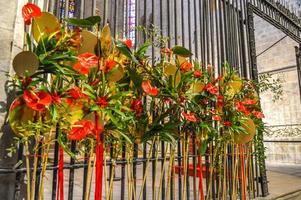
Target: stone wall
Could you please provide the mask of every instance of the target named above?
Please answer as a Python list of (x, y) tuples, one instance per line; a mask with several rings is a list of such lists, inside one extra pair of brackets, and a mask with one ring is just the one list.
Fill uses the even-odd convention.
[[(274, 131), (275, 126), (282, 125), (301, 124), (301, 106), (297, 73), (296, 68), (296, 63), (295, 46), (299, 45), (288, 37), (282, 38), (286, 35), (281, 31), (259, 17), (255, 16), (255, 25), (256, 47), (258, 57), (257, 58), (259, 74), (287, 67), (290, 68), (279, 72), (272, 72), (271, 74), (274, 79), (279, 78), (283, 80), (283, 94), (282, 99), (274, 103), (272, 99), (272, 93), (265, 93), (260, 95), (263, 109), (265, 116), (264, 122), (271, 127), (270, 134), (264, 138), (271, 141), (265, 143), (267, 159), (267, 164), (271, 163), (297, 164), (301, 164), (301, 143), (295, 141), (301, 141), (301, 126), (294, 127), (290, 126), (283, 126), (276, 128), (280, 130)], [(263, 54), (260, 54), (273, 44), (281, 39), (281, 41)], [(298, 1), (296, 0), (291, 0), (287, 2), (296, 6)], [(277, 140), (279, 142), (270, 142), (273, 140)], [(284, 142), (290, 140), (294, 142)]]

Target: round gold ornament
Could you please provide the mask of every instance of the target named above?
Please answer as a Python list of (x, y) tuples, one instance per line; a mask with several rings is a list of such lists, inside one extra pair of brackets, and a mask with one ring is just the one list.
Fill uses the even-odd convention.
[(35, 40), (35, 42), (36, 40), (38, 43), (42, 36), (43, 37), (47, 36), (59, 30), (60, 30), (60, 25), (59, 21), (53, 14), (46, 12), (42, 12), (42, 15), (39, 17), (34, 18), (32, 25), (32, 33)]
[(125, 72), (123, 66), (122, 66), (119, 64), (117, 64), (112, 70), (108, 72), (107, 78), (109, 82), (116, 82), (120, 80), (124, 77)]
[(30, 135), (31, 134), (29, 129), (25, 127), (28, 125), (28, 124), (34, 121), (34, 118), (36, 114), (36, 112), (28, 107), (27, 105), (18, 98), (18, 99), (13, 100), (15, 101), (10, 106), (8, 118), (10, 126), (14, 133), (19, 137), (25, 137)]
[(245, 144), (253, 140), (254, 137), (256, 133), (256, 126), (253, 120), (249, 118), (243, 118), (241, 122), (242, 126), (245, 130), (245, 132), (237, 133), (234, 134), (234, 143), (239, 144)]
[(93, 33), (89, 31), (85, 30), (84, 30), (79, 34), (81, 34), (82, 40), (81, 46), (78, 52), (78, 54), (89, 53), (95, 53), (95, 47), (97, 44), (97, 38), (96, 34)]
[(17, 54), (13, 60), (13, 68), (17, 75), (23, 77), (26, 75), (29, 76), (33, 75), (38, 69), (39, 67), (39, 60), (37, 56), (37, 55), (30, 51), (24, 51), (18, 54)]

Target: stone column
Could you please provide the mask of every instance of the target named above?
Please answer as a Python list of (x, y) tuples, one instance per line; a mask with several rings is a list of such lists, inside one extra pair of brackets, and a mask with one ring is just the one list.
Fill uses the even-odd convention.
[[(6, 76), (7, 72), (11, 74), (11, 60), (12, 56), (21, 51), (22, 47), (23, 29), (23, 24), (21, 14), (21, 7), (24, 3), (24, 1), (14, 0), (9, 1), (0, 1), (0, 60), (0, 70), (1, 68), (0, 77), (0, 128), (0, 168), (10, 168), (14, 166), (17, 162), (16, 155), (10, 155), (7, 150), (13, 142), (13, 138), (14, 136), (11, 132), (9, 126), (6, 121), (7, 121), (7, 111), (12, 101), (13, 95), (7, 89), (8, 77)], [(0, 174), (0, 199), (5, 199), (9, 200), (13, 199), (14, 195), (15, 181), (15, 174)]]

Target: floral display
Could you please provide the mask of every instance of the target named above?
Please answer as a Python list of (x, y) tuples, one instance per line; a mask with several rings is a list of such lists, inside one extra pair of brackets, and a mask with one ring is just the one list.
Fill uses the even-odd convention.
[[(33, 71), (30, 64), (26, 66), (13, 66), (17, 73), (12, 78), (12, 85), (16, 90), (17, 96), (9, 111), (9, 121), (13, 131), (24, 142), (26, 155), (37, 155), (38, 151), (42, 151), (42, 173), (39, 181), (41, 186), (39, 191), (35, 191), (37, 164), (37, 156), (31, 161), (27, 156), (26, 160), (27, 172), (27, 200), (34, 199), (35, 193), (39, 193), (38, 200), (43, 199), (45, 170), (47, 165), (50, 146), (53, 142), (58, 142), (60, 146), (60, 159), (58, 191), (63, 191), (63, 152), (77, 159), (86, 157), (88, 165), (88, 173), (85, 187), (87, 191), (91, 190), (92, 177), (95, 177), (95, 199), (99, 200), (103, 195), (102, 186), (106, 152), (114, 144), (114, 160), (120, 157), (120, 150), (125, 142), (131, 149), (133, 144), (148, 143), (152, 145), (160, 141), (168, 142), (174, 147), (178, 140), (183, 142), (184, 150), (188, 154), (188, 143), (195, 133), (200, 155), (204, 154), (209, 143), (222, 140), (223, 145), (238, 145), (252, 143), (264, 116), (261, 109), (257, 86), (255, 81), (244, 79), (226, 63), (222, 66), (223, 72), (219, 76), (212, 65), (206, 66), (196, 60), (191, 59), (192, 54), (188, 49), (178, 46), (170, 48), (162, 47), (160, 51), (160, 60), (153, 63), (147, 55), (147, 51), (151, 44), (147, 42), (133, 46), (133, 42), (129, 39), (112, 38), (109, 26), (100, 27), (100, 18), (96, 16), (84, 19), (67, 19), (65, 23), (60, 24), (57, 20), (49, 29), (45, 21), (38, 20), (42, 17), (53, 19), (53, 15), (41, 11), (36, 5), (28, 3), (22, 9), (25, 26), (39, 27), (39, 33), (33, 31), (35, 37), (28, 37), (25, 51), (34, 54), (39, 64), (37, 69)], [(75, 141), (78, 151), (72, 152), (69, 145)], [(110, 186), (106, 192), (107, 199), (111, 199), (112, 190)], [(29, 143), (34, 146), (33, 152), (29, 152)], [(86, 192), (85, 199), (90, 199), (90, 192)], [(86, 37), (87, 31), (94, 39)], [(23, 55), (22, 60), (30, 59)], [(57, 197), (63, 200), (63, 194)], [(44, 143), (40, 148), (39, 143)]]

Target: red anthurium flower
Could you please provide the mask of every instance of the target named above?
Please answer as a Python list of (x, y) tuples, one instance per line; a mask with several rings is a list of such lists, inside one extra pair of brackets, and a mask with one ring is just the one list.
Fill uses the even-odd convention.
[(27, 106), (34, 110), (39, 111), (44, 111), (46, 107), (50, 105), (52, 101), (51, 95), (48, 93), (44, 91), (39, 91), (37, 92), (25, 90), (23, 94), (23, 99)]
[(97, 100), (97, 104), (102, 108), (106, 108), (108, 105), (108, 99), (105, 97), (98, 97)]
[(246, 110), (246, 109), (243, 103), (241, 102), (237, 102), (235, 105), (237, 111), (241, 112), (245, 112)]
[(253, 111), (252, 113), (256, 118), (261, 119), (265, 117), (263, 113), (259, 111)]
[(200, 78), (202, 74), (203, 73), (199, 70), (195, 70), (197, 71), (194, 71), (194, 77), (196, 78)]
[(124, 43), (130, 50), (132, 48), (133, 44), (132, 40), (130, 39), (126, 39), (125, 41), (124, 39)]
[(253, 105), (257, 104), (257, 100), (255, 99), (251, 99), (247, 98), (243, 100), (242, 103), (242, 104), (247, 105)]
[(142, 84), (142, 88), (146, 94), (147, 93), (149, 95), (153, 96), (157, 96), (159, 91), (156, 87), (152, 86), (150, 80), (146, 80), (148, 81), (143, 81)]
[(214, 85), (211, 83), (210, 83), (205, 86), (205, 90), (211, 94), (216, 95), (218, 94), (218, 87)]
[(183, 111), (182, 115), (185, 119), (191, 122), (197, 122), (197, 117), (196, 119), (195, 113), (192, 112), (188, 113), (184, 113)]
[(41, 16), (42, 15), (41, 10), (37, 5), (31, 3), (27, 3), (27, 4), (23, 6), (22, 10), (22, 14), (24, 21), (26, 25), (30, 25), (32, 20), (32, 18)]
[(181, 64), (180, 69), (182, 72), (187, 72), (191, 70), (192, 68), (192, 64), (190, 62), (186, 61), (185, 62)]
[(106, 72), (106, 73), (110, 71), (114, 68), (117, 63), (117, 62), (111, 59), (110, 59), (106, 61), (105, 66), (104, 72)]
[(91, 53), (84, 53), (78, 56), (78, 61), (80, 64), (89, 68), (94, 67), (98, 65), (99, 58), (95, 55)]
[(86, 75), (89, 73), (90, 68), (96, 67), (98, 65), (99, 59), (97, 56), (91, 53), (85, 53), (80, 55), (76, 58), (78, 58), (78, 62), (73, 66), (73, 69), (77, 71), (81, 74)]
[(143, 111), (142, 101), (138, 99), (133, 99), (131, 103), (131, 107), (130, 108), (134, 111), (137, 116), (140, 116)]
[(68, 138), (72, 140), (76, 140), (76, 141), (84, 139), (87, 135), (93, 133), (94, 127), (95, 129), (94, 123), (90, 120), (80, 120), (82, 121), (77, 121), (72, 127), (72, 128), (68, 133)]
[(232, 126), (232, 122), (230, 121), (224, 121), (223, 124), (224, 126), (228, 127)]
[(213, 115), (212, 118), (214, 121), (220, 121), (221, 120), (221, 116), (217, 115)]

